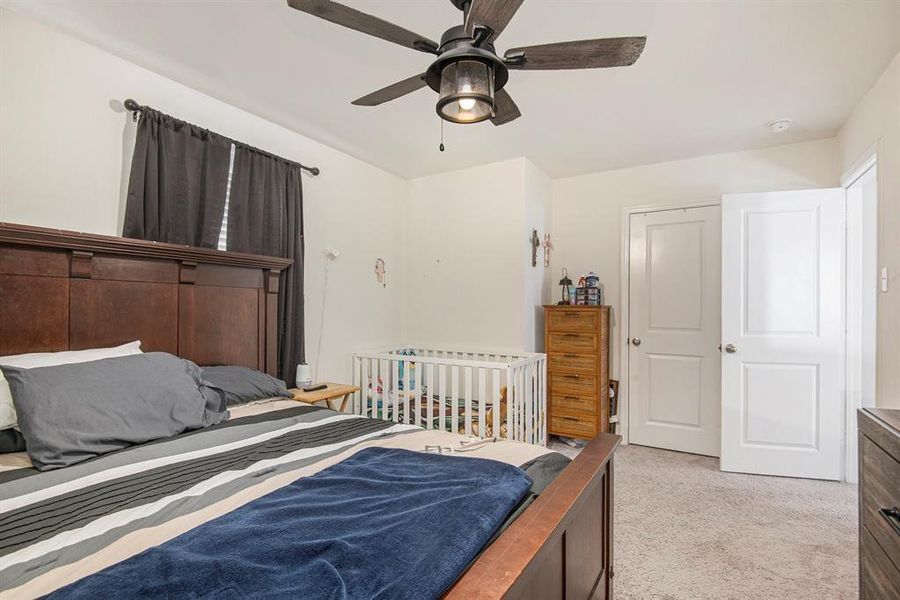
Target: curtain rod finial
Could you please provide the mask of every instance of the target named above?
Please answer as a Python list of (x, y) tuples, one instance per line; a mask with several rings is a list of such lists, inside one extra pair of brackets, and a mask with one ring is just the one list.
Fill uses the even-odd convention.
[(129, 98), (125, 100), (124, 105), (125, 108), (130, 111), (140, 111), (141, 107), (135, 100)]
[(310, 173), (314, 176), (318, 176), (320, 173), (320, 169), (317, 167), (313, 167), (309, 169)]

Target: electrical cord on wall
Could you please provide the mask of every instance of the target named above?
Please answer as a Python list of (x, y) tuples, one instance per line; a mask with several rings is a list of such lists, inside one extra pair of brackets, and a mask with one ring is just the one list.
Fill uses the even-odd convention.
[(323, 283), (322, 301), (320, 315), (320, 329), (317, 343), (313, 368), (313, 381), (318, 383), (318, 372), (322, 346), (325, 330), (325, 318), (327, 305), (326, 300), (327, 300), (328, 278), (331, 262), (337, 259), (340, 253), (337, 249), (326, 248), (324, 252), (325, 256), (325, 269)]

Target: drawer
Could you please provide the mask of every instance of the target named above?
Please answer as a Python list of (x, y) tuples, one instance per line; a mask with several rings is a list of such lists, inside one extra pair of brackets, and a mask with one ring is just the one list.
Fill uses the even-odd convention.
[(597, 393), (597, 378), (592, 374), (571, 373), (550, 371), (550, 384), (553, 395), (567, 392), (582, 395), (593, 395)]
[(863, 527), (860, 536), (860, 574), (861, 600), (881, 600), (891, 598), (900, 598), (900, 572), (878, 544), (867, 528)]
[(550, 432), (551, 434), (590, 439), (596, 436), (596, 420), (588, 416), (582, 415), (564, 415), (551, 414), (550, 423)]
[(548, 368), (552, 371), (570, 371), (594, 373), (598, 370), (597, 357), (592, 354), (566, 353), (550, 353), (548, 357)]
[(598, 327), (599, 312), (595, 310), (573, 309), (553, 309), (548, 312), (547, 318), (548, 320), (548, 329), (552, 331), (596, 331)]
[(547, 333), (546, 348), (548, 352), (591, 353), (595, 353), (597, 349), (598, 337), (596, 333), (580, 332), (565, 332), (551, 331)]
[(598, 401), (596, 395), (589, 396), (576, 394), (567, 394), (563, 392), (551, 394), (550, 405), (550, 411), (554, 414), (569, 414), (576, 413), (596, 416), (598, 412)]
[[(900, 464), (891, 456), (867, 437), (861, 435), (862, 469), (861, 485), (859, 492), (861, 500), (861, 521), (888, 555), (900, 566), (900, 533), (894, 529), (888, 517), (882, 513), (880, 509), (889, 509), (893, 507), (900, 507)], [(899, 528), (900, 523), (894, 521)]]

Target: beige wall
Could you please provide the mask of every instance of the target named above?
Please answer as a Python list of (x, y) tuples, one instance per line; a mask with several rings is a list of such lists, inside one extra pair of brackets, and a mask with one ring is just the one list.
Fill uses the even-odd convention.
[[(829, 139), (798, 144), (778, 146), (758, 150), (708, 156), (586, 175), (553, 181), (552, 227), (555, 250), (552, 256), (552, 276), (554, 284), (559, 281), (561, 268), (566, 267), (572, 276), (592, 270), (598, 274), (604, 289), (604, 302), (612, 306), (612, 373), (617, 379), (619, 371), (619, 339), (622, 329), (619, 319), (622, 214), (624, 207), (715, 200), (725, 193), (755, 192), (825, 187), (832, 187), (838, 184), (835, 140)], [(559, 287), (553, 286), (553, 301), (559, 301)]]
[(532, 229), (545, 233), (550, 201), (550, 179), (526, 159), (521, 158), (410, 180), (410, 200), (405, 218), (407, 230), (407, 307), (407, 328), (410, 342), (464, 348), (522, 351), (540, 348), (538, 308), (546, 296), (545, 271), (541, 263), (535, 268), (531, 267), (528, 239)]
[[(355, 349), (401, 342), (404, 338), (405, 261), (402, 220), (409, 186), (405, 180), (107, 53), (49, 27), (0, 9), (0, 220), (113, 235), (120, 233), (124, 192), (135, 131), (131, 116), (122, 111), (121, 102), (129, 97), (208, 128), (294, 160), (322, 168), (321, 176), (304, 180), (304, 204), (306, 256), (306, 341), (309, 360), (313, 359), (320, 332), (326, 245), (341, 249), (341, 258), (330, 266), (326, 320), (319, 374), (322, 379), (346, 379), (350, 372), (350, 355)], [(386, 260), (387, 288), (376, 283), (373, 267), (378, 256)]]
[(846, 173), (865, 155), (873, 149), (877, 151), (878, 163), (879, 242), (878, 246), (879, 266), (888, 268), (890, 276), (888, 292), (878, 294), (877, 402), (879, 407), (900, 408), (900, 243), (897, 238), (900, 234), (900, 54), (897, 55), (883, 74), (852, 112), (837, 136), (839, 163), (839, 172)]
[(552, 180), (532, 163), (526, 160), (524, 164), (524, 226), (521, 242), (525, 254), (523, 283), (524, 291), (524, 341), (523, 350), (543, 352), (544, 344), (544, 312), (543, 305), (550, 302), (552, 291), (550, 283), (551, 270), (544, 267), (544, 251), (542, 247), (537, 249), (537, 266), (532, 267), (531, 262), (532, 248), (531, 239), (532, 231), (537, 230), (539, 238), (543, 243), (544, 235), (551, 231)]
[[(573, 275), (593, 269), (601, 276), (607, 302), (613, 305), (613, 374), (618, 374), (621, 223), (623, 207), (714, 199), (724, 193), (829, 187), (871, 146), (879, 148), (881, 208), (880, 261), (892, 271), (892, 291), (879, 297), (879, 405), (900, 407), (900, 287), (900, 246), (894, 241), (900, 226), (900, 169), (891, 166), (900, 164), (900, 56), (852, 113), (836, 140), (826, 140), (642, 166), (552, 181), (525, 158), (407, 181), (79, 41), (56, 30), (0, 9), (0, 220), (110, 234), (119, 233), (135, 126), (120, 104), (127, 96), (284, 156), (323, 168), (322, 176), (305, 180), (307, 315), (307, 348), (312, 358), (319, 340), (325, 276), (324, 247), (337, 247), (343, 254), (330, 268), (320, 377), (345, 378), (353, 349), (410, 341), (481, 348), (538, 349), (542, 348), (542, 303), (557, 300), (559, 271), (565, 265)], [(552, 231), (554, 247), (551, 270), (530, 267), (530, 230)], [(387, 261), (387, 288), (376, 284), (372, 267), (379, 256)]]

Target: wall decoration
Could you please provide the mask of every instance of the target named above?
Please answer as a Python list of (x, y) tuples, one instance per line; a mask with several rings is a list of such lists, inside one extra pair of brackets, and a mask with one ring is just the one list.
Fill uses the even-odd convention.
[(550, 266), (550, 254), (553, 249), (553, 244), (549, 233), (544, 235), (544, 240), (542, 245), (544, 250), (544, 267), (546, 268)]
[(385, 265), (385, 261), (381, 258), (377, 258), (375, 264), (374, 271), (376, 275), (377, 282), (380, 283), (384, 287), (386, 287), (386, 282), (385, 278), (386, 274)]
[(533, 229), (530, 241), (532, 249), (532, 258), (531, 263), (532, 267), (537, 267), (537, 249), (541, 246), (541, 242), (540, 238), (536, 229)]

